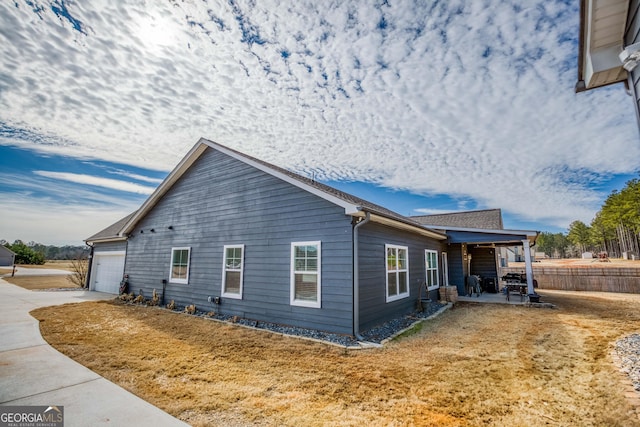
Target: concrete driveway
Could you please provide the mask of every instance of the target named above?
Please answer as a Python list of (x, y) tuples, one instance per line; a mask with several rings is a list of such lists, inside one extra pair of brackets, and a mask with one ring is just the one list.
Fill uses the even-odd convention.
[(107, 425), (118, 426), (188, 426), (180, 421), (58, 352), (46, 343), (41, 337), (38, 322), (28, 314), (34, 308), (68, 303), (112, 299), (114, 295), (83, 291), (61, 291), (55, 292), (29, 291), (0, 279), (0, 405), (64, 406), (64, 427), (76, 427)]
[[(15, 276), (45, 276), (64, 275), (68, 275), (73, 273), (66, 270), (46, 268), (30, 268), (21, 266), (17, 266), (15, 270)], [(5, 276), (9, 276), (12, 274), (10, 273), (3, 275)]]

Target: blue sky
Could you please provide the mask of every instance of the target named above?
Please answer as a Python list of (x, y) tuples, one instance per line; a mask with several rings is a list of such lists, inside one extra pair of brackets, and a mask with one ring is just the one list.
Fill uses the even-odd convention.
[(140, 2), (90, 2), (19, 0), (0, 4), (0, 194), (4, 211), (0, 219), (0, 239), (34, 241), (50, 244), (76, 244), (137, 208), (201, 136), (329, 184), (406, 215), (501, 207), (506, 227), (562, 232), (575, 219), (589, 223), (608, 194), (639, 173), (640, 145), (632, 101), (621, 84), (577, 95), (573, 90), (577, 77), (578, 1), (435, 1), (429, 2), (351, 1), (337, 2), (256, 0)]

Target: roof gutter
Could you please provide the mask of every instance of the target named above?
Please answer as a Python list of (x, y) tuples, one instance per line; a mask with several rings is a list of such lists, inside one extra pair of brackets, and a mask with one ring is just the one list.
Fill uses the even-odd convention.
[(95, 243), (105, 243), (123, 241), (127, 240), (127, 235), (122, 235), (124, 236), (114, 236), (110, 237), (93, 239), (90, 238), (84, 241), (86, 245), (90, 246)]
[(352, 261), (353, 269), (353, 334), (356, 339), (360, 340), (364, 340), (360, 334), (359, 325), (359, 246), (359, 228), (366, 224), (370, 221), (371, 217), (369, 212), (365, 212), (365, 217), (356, 223), (353, 227), (353, 263)]

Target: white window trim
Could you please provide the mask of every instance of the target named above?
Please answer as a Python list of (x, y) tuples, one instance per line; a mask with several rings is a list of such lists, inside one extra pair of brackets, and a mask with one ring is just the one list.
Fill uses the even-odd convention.
[[(242, 299), (243, 293), (244, 260), (245, 252), (245, 247), (244, 243), (239, 245), (224, 245), (223, 254), (222, 277), (221, 296), (234, 299)], [(241, 258), (240, 279), (240, 286), (239, 293), (234, 293), (226, 292), (226, 274), (227, 270), (226, 266), (227, 258), (227, 249), (234, 249), (239, 247), (242, 251)], [(228, 270), (231, 271), (237, 271), (239, 270), (233, 269)]]
[[(290, 256), (291, 260), (290, 277), (290, 304), (293, 306), (297, 306), (313, 308), (321, 308), (322, 281), (321, 278), (321, 261), (322, 257), (321, 248), (321, 241), (309, 241), (305, 242), (291, 242), (291, 251)], [(295, 299), (295, 273), (312, 273), (317, 274), (317, 301), (313, 301), (299, 300)], [(295, 247), (300, 246), (311, 246), (313, 245), (317, 246), (318, 258), (317, 271), (315, 272), (295, 271)]]
[[(169, 275), (169, 283), (184, 284), (188, 284), (190, 269), (190, 261), (191, 247), (172, 247), (171, 252)], [(188, 255), (187, 266), (186, 279), (172, 278), (173, 267), (173, 263), (174, 251), (178, 250), (188, 250)]]
[[(385, 295), (387, 303), (406, 298), (410, 297), (409, 263), (409, 251), (407, 246), (394, 245), (390, 244), (385, 244), (384, 258), (385, 268)], [(388, 280), (389, 274), (387, 258), (388, 248), (401, 249), (405, 250), (406, 254), (406, 268), (403, 270), (395, 270), (396, 274), (402, 271), (406, 271), (406, 285), (407, 291), (404, 293), (399, 293), (390, 297), (388, 292), (389, 286)], [(399, 283), (397, 283), (398, 289), (399, 291)]]
[[(438, 251), (434, 250), (426, 249), (425, 252), (425, 282), (427, 277), (429, 277), (429, 272), (435, 270), (435, 285), (429, 286), (427, 288), (429, 291), (438, 289), (440, 287), (439, 280)], [(427, 261), (430, 254), (435, 254), (435, 264), (436, 262), (435, 268), (429, 269)]]

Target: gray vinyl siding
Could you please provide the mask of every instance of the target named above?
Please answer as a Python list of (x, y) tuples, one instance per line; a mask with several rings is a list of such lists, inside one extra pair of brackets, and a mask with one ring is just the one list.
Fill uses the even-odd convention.
[(459, 294), (463, 295), (465, 291), (465, 279), (463, 259), (463, 245), (459, 243), (448, 245), (447, 249), (449, 269), (449, 282), (451, 286), (456, 286)]
[[(359, 290), (360, 322), (360, 329), (364, 331), (393, 318), (415, 310), (418, 298), (419, 286), (424, 286), (425, 280), (425, 266), (424, 253), (425, 249), (438, 250), (439, 271), (441, 267), (441, 254), (443, 247), (439, 241), (418, 235), (373, 223), (369, 223), (359, 228), (359, 260), (360, 282)], [(389, 244), (408, 247), (409, 267), (409, 297), (386, 303), (386, 261), (385, 244)], [(429, 296), (436, 300), (438, 291), (432, 291)]]
[(106, 252), (121, 251), (125, 251), (127, 247), (127, 241), (116, 241), (114, 242), (110, 242), (96, 243), (93, 245), (94, 249), (94, 252)]
[[(624, 39), (624, 45), (627, 46), (640, 42), (640, 0), (631, 0), (629, 4), (628, 19)], [(630, 89), (633, 95), (637, 121), (640, 125), (640, 67), (636, 67), (629, 75), (628, 80)]]
[(495, 248), (473, 248), (469, 250), (472, 255), (472, 270), (471, 274), (478, 275), (484, 278), (488, 277), (497, 278), (497, 268), (495, 254)]
[[(343, 333), (352, 333), (352, 237), (351, 218), (345, 214), (344, 209), (220, 152), (209, 148), (172, 187), (139, 223), (129, 239), (126, 268), (132, 292), (142, 291), (148, 298), (154, 289), (161, 293), (164, 280), (169, 280), (172, 247), (190, 247), (189, 284), (166, 283), (165, 304), (174, 299), (178, 306), (195, 304), (197, 309), (253, 319)], [(322, 308), (309, 308), (290, 305), (291, 242), (321, 241)], [(218, 306), (208, 303), (207, 296), (221, 296), (223, 246), (245, 244), (244, 262), (243, 295), (241, 300), (221, 297), (222, 303)]]
[(631, 0), (629, 3), (629, 10), (627, 15), (628, 19), (626, 26), (625, 36), (625, 47), (638, 41), (640, 37), (640, 24), (639, 20), (640, 8), (640, 0)]

